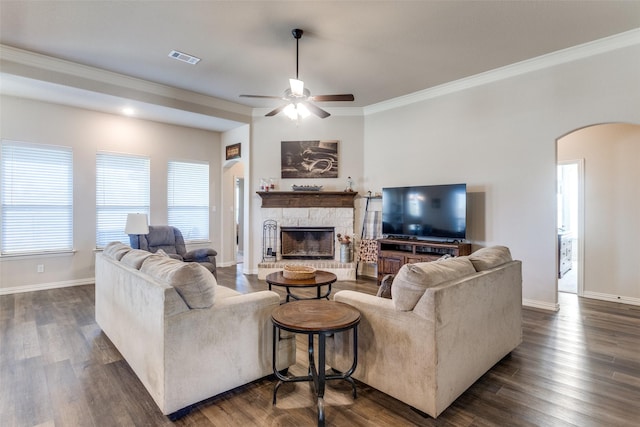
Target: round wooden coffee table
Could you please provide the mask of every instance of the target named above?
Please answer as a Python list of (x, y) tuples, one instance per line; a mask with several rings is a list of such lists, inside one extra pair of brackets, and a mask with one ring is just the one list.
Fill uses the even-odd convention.
[[(346, 380), (352, 385), (354, 398), (356, 398), (356, 388), (355, 383), (351, 377), (357, 366), (357, 327), (360, 321), (360, 313), (356, 308), (344, 303), (333, 301), (324, 301), (316, 299), (296, 301), (281, 305), (272, 311), (273, 335), (272, 359), (274, 374), (279, 380), (274, 388), (273, 397), (273, 404), (276, 405), (276, 395), (281, 383), (290, 382), (313, 381), (317, 398), (318, 414), (318, 425), (323, 427), (325, 423), (324, 406), (325, 381), (339, 379)], [(277, 343), (277, 328), (291, 332), (308, 334), (309, 376), (286, 376), (279, 372), (276, 367)], [(345, 373), (337, 372), (332, 370), (332, 374), (326, 375), (325, 360), (326, 337), (332, 334), (349, 330), (353, 330), (353, 364)], [(315, 365), (314, 335), (318, 335), (318, 366)]]
[[(330, 272), (319, 270), (317, 270), (315, 275), (316, 276), (310, 279), (305, 279), (297, 280), (285, 278), (282, 271), (271, 273), (266, 276), (266, 280), (269, 286), (269, 290), (271, 290), (273, 286), (281, 286), (286, 288), (287, 295), (286, 298), (286, 302), (288, 302), (292, 299), (297, 300), (320, 299), (324, 298), (328, 299), (331, 292), (331, 286), (337, 279), (336, 275)], [(317, 290), (316, 297), (308, 298), (301, 297), (296, 295), (291, 292), (291, 288), (311, 288), (316, 286)], [(323, 286), (327, 286), (327, 291), (323, 294), (321, 294), (321, 289)]]

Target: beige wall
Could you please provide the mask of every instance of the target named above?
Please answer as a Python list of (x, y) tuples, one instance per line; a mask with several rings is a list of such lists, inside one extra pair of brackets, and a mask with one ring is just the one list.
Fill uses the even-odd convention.
[(640, 125), (620, 124), (607, 124), (580, 129), (558, 140), (558, 161), (563, 161), (584, 159), (584, 259), (584, 296), (615, 300), (632, 300), (640, 306), (640, 235), (640, 142)]
[[(221, 167), (220, 133), (163, 124), (29, 100), (4, 96), (0, 99), (2, 110), (0, 126), (1, 138), (6, 139), (73, 147), (74, 164), (74, 254), (4, 258), (0, 259), (0, 292), (20, 289), (36, 289), (40, 286), (49, 287), (92, 282), (94, 275), (95, 231), (95, 157), (97, 150), (151, 156), (151, 224), (167, 224), (167, 161), (172, 160), (189, 160), (208, 161), (210, 166), (211, 206), (220, 205), (220, 193), (216, 190), (220, 187)], [(210, 233), (213, 248), (219, 244), (220, 227), (217, 212), (212, 212), (210, 216)], [(37, 264), (44, 264), (45, 273), (36, 273)]]
[(364, 165), (365, 187), (377, 189), (387, 186), (467, 182), (471, 200), (468, 238), (474, 243), (474, 247), (498, 244), (510, 246), (514, 257), (523, 261), (523, 297), (526, 305), (555, 309), (557, 305), (556, 252), (556, 140), (571, 131), (595, 123), (617, 122), (640, 123), (640, 45), (616, 50), (427, 100), (407, 106), (367, 115), (365, 121)]

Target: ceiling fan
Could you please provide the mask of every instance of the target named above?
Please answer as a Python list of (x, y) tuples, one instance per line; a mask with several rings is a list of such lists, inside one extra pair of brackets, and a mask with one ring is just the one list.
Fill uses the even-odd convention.
[(354, 101), (354, 94), (320, 95), (311, 95), (309, 90), (304, 87), (304, 82), (298, 79), (299, 61), (299, 54), (298, 43), (303, 34), (303, 30), (299, 29), (293, 29), (292, 34), (296, 41), (296, 79), (289, 79), (290, 84), (290, 88), (286, 89), (283, 96), (255, 95), (239, 95), (242, 97), (279, 99), (286, 102), (282, 105), (266, 114), (267, 117), (274, 116), (282, 111), (293, 120), (305, 117), (312, 113), (321, 118), (329, 117), (331, 114), (312, 103), (315, 102), (346, 101)]

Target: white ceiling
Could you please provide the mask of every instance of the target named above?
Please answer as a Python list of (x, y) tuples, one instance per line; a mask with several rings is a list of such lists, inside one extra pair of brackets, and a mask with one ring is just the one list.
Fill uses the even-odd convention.
[[(300, 42), (300, 77), (313, 94), (354, 93), (355, 101), (351, 103), (322, 103), (320, 107), (364, 107), (470, 76), (640, 27), (640, 1), (62, 1), (0, 0), (0, 44), (85, 65), (251, 107), (275, 108), (279, 101), (239, 98), (240, 94), (281, 95), (288, 86), (288, 78), (295, 77), (295, 41), (291, 34), (293, 27), (306, 31)], [(28, 97), (35, 97), (39, 89), (32, 79), (23, 79), (3, 73), (2, 91), (19, 96), (21, 91), (32, 92)], [(168, 58), (173, 49), (200, 57), (200, 63), (194, 66)], [(193, 126), (223, 129), (233, 123), (210, 124)], [(59, 93), (60, 87), (42, 84), (46, 91)], [(97, 105), (110, 100), (96, 99)]]

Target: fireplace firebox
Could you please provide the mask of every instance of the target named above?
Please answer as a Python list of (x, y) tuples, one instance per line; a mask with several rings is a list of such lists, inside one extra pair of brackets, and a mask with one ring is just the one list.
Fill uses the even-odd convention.
[(335, 227), (306, 227), (281, 227), (281, 255), (283, 259), (334, 259), (335, 253)]

